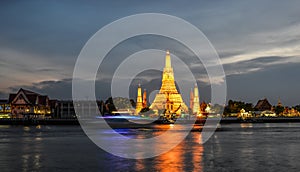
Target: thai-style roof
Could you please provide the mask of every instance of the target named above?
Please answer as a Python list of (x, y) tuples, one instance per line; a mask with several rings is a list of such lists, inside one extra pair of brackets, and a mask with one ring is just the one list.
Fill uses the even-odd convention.
[(266, 98), (263, 99), (258, 101), (255, 107), (254, 108), (259, 111), (264, 111), (273, 109), (272, 108), (272, 106)]
[(28, 104), (35, 105), (47, 105), (49, 100), (48, 96), (44, 95), (41, 95), (32, 91), (21, 88), (16, 94), (14, 93), (10, 94), (9, 97), (8, 103), (12, 103), (13, 104), (17, 97), (22, 97)]

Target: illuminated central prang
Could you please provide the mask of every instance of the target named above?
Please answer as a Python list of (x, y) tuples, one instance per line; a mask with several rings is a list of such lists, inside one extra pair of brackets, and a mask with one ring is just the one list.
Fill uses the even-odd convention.
[(159, 92), (156, 96), (153, 102), (149, 108), (156, 111), (161, 110), (165, 111), (165, 113), (170, 114), (175, 114), (180, 115), (182, 110), (183, 111), (188, 112), (188, 108), (184, 102), (183, 101), (181, 96), (178, 92), (175, 83), (173, 69), (171, 65), (171, 59), (169, 51), (166, 52), (165, 65), (162, 77), (162, 84)]

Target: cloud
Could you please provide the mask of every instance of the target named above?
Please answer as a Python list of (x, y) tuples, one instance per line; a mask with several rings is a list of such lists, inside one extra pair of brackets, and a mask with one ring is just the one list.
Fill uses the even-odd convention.
[(251, 72), (246, 75), (233, 75), (227, 76), (228, 92), (228, 99), (233, 99), (245, 101), (255, 103), (260, 99), (264, 98), (264, 97), (268, 98), (273, 105), (277, 103), (279, 97), (283, 101), (285, 105), (294, 105), (299, 104), (298, 88), (300, 87), (300, 83), (296, 76), (300, 71), (300, 63), (288, 63), (283, 65), (277, 65), (271, 66), (255, 72)]
[(15, 49), (0, 48), (0, 59), (1, 71), (2, 75), (1, 78), (3, 82), (0, 83), (0, 89), (5, 90), (9, 87), (20, 84), (21, 83), (25, 85), (40, 81), (47, 80), (56, 79), (56, 80), (65, 78), (67, 76), (71, 76), (72, 66), (67, 65), (57, 62), (54, 59), (52, 62), (51, 56), (48, 55), (47, 57), (35, 54), (26, 54), (25, 52), (21, 52)]
[[(299, 81), (294, 77), (296, 73), (300, 73), (300, 63), (287, 63), (283, 65), (273, 65), (267, 68), (263, 68), (264, 64), (272, 63), (280, 60), (283, 57), (266, 57), (256, 59), (246, 62), (241, 62), (240, 67), (250, 65), (249, 70), (253, 70), (256, 65), (258, 65), (262, 68), (254, 72), (249, 72), (246, 74), (232, 74), (227, 76), (226, 78), (228, 86), (228, 99), (235, 99), (255, 103), (259, 99), (266, 97), (274, 104), (277, 100), (279, 96), (286, 105), (297, 105), (299, 100), (296, 93), (300, 85)], [(54, 80), (44, 81), (27, 85), (20, 85), (10, 88), (10, 92), (16, 92), (21, 87), (35, 91), (39, 93), (48, 95), (52, 98), (63, 99), (72, 99), (72, 79), (63, 79), (61, 80)], [(152, 91), (160, 88), (161, 82), (161, 72), (157, 71), (151, 71), (142, 73), (133, 80), (129, 89), (130, 98), (136, 98), (136, 90), (138, 83), (141, 83), (143, 89), (147, 89), (148, 95)], [(96, 91), (97, 99), (100, 99), (104, 100), (110, 96), (110, 82), (100, 80), (96, 80)], [(210, 102), (210, 86), (207, 80), (202, 80), (200, 78), (198, 84), (200, 93), (201, 101)], [(186, 90), (180, 90), (186, 92), (183, 96), (186, 101), (189, 97), (188, 93), (190, 89)], [(152, 79), (149, 79), (148, 75), (152, 75)], [(147, 78), (144, 81), (143, 78)]]
[[(18, 88), (22, 86), (42, 92), (58, 98), (71, 98), (70, 79), (64, 78), (71, 78), (74, 65), (78, 54), (86, 41), (98, 30), (105, 25), (119, 18), (137, 13), (150, 12), (160, 12), (181, 17), (202, 30), (215, 47), (223, 63), (229, 84), (233, 88), (241, 84), (241, 79), (246, 78), (245, 84), (251, 85), (252, 81), (265, 83), (264, 79), (270, 81), (273, 85), (261, 84), (276, 89), (283, 88), (282, 83), (276, 78), (270, 78), (269, 74), (273, 71), (275, 76), (281, 68), (280, 74), (286, 74), (287, 81), (293, 83), (288, 90), (295, 90), (299, 81), (291, 79), (296, 75), (288, 72), (293, 68), (297, 70), (300, 59), (300, 26), (299, 11), (300, 1), (262, 1), (258, 0), (248, 1), (192, 1), (190, 5), (177, 0), (171, 1), (155, 2), (137, 1), (133, 3), (121, 2), (92, 2), (92, 4), (84, 4), (79, 1), (67, 2), (58, 2), (54, 1), (44, 2), (31, 1), (21, 2), (0, 2), (0, 18), (2, 22), (0, 29), (0, 63), (1, 77), (0, 90), (5, 93), (10, 91), (8, 87)], [(109, 87), (111, 75), (123, 59), (134, 52), (149, 48), (155, 48), (163, 50), (170, 49), (187, 64), (196, 75), (197, 80), (205, 87), (209, 87), (209, 82), (205, 68), (185, 47), (169, 40), (163, 39), (141, 37), (129, 40), (118, 48), (114, 48), (100, 67), (101, 73), (98, 77), (98, 84), (99, 96), (104, 97), (108, 95), (107, 91)], [(156, 83), (158, 76), (150, 73), (145, 81)], [(254, 92), (236, 92), (250, 97), (256, 94), (265, 94), (257, 91), (250, 89)], [(223, 81), (224, 77), (216, 77), (212, 81), (217, 84)]]
[(270, 56), (266, 57), (258, 57), (253, 59), (241, 61), (234, 63), (225, 64), (224, 67), (224, 71), (225, 69), (226, 76), (235, 75), (248, 74), (254, 72), (260, 71), (261, 70), (265, 70), (270, 67), (277, 67), (281, 65), (286, 65), (290, 63), (293, 63), (293, 61), (297, 61), (299, 59), (296, 57), (289, 57), (273, 56)]
[(72, 79), (65, 79), (61, 80), (53, 80), (45, 81), (34, 83), (27, 85), (18, 85), (9, 88), (11, 92), (16, 92), (21, 88), (28, 89), (36, 92), (42, 94), (48, 95), (53, 99), (71, 99), (72, 87)]
[[(276, 56), (288, 57), (288, 58), (285, 58), (291, 61), (289, 62), (300, 62), (300, 59), (298, 58), (290, 58), (289, 57), (294, 56), (300, 56), (300, 47), (298, 46), (295, 46), (291, 47), (273, 48), (272, 49), (263, 51), (258, 51), (245, 54), (244, 54), (233, 56), (226, 58), (222, 58), (221, 60), (224, 65), (229, 64), (236, 63), (244, 61), (247, 61), (259, 58), (273, 57)], [(285, 63), (288, 61), (284, 60), (283, 63)]]

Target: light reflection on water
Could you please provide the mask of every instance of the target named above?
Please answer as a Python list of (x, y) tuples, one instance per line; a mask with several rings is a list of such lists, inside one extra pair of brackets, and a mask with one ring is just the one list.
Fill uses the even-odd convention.
[[(21, 142), (19, 143), (21, 148), (21, 151), (23, 154), (21, 158), (22, 160), (22, 170), (25, 171), (38, 171), (40, 168), (41, 170), (41, 159), (42, 155), (40, 152), (42, 151), (44, 144), (41, 144), (42, 138), (42, 134), (38, 129), (42, 128), (38, 126), (36, 128), (27, 126), (24, 126), (23, 129), (24, 130), (23, 135), (21, 138)], [(30, 131), (33, 130), (34, 137), (31, 137), (31, 135)]]
[[(300, 159), (300, 123), (295, 123), (291, 124), (227, 124), (221, 126), (222, 130), (216, 133), (203, 145), (199, 144), (201, 137), (200, 132), (191, 132), (186, 139), (170, 151), (154, 158), (136, 160), (130, 159), (126, 159), (114, 156), (102, 150), (90, 141), (81, 130), (79, 126), (40, 126), (36, 127), (30, 126), (25, 127), (21, 126), (0, 126), (0, 171), (105, 171), (208, 171), (281, 171), (285, 170), (292, 171), (297, 171), (300, 167), (296, 160)], [(151, 136), (159, 135), (171, 126), (166, 125), (162, 125), (152, 129), (147, 128), (135, 129), (121, 129), (116, 131), (124, 134), (129, 137), (142, 139)], [(162, 146), (160, 143), (153, 146), (156, 147)], [(110, 138), (112, 142), (117, 141), (113, 138)], [(109, 131), (105, 134), (109, 135)]]
[[(170, 151), (161, 155), (156, 158), (153, 164), (153, 168), (157, 171), (164, 171), (168, 172), (171, 171), (175, 172), (184, 171), (202, 171), (202, 160), (203, 146), (199, 144), (200, 139), (201, 141), (201, 136), (198, 132), (197, 134), (189, 137), (189, 141), (184, 141), (176, 147), (174, 148)], [(159, 129), (155, 135), (157, 135), (161, 134), (167, 129), (174, 126), (170, 126), (166, 125), (164, 126), (158, 126)], [(147, 166), (139, 162), (136, 166), (136, 171), (144, 170), (148, 168)], [(166, 143), (166, 141), (162, 140), (162, 143)], [(162, 146), (161, 144), (157, 144), (156, 146)], [(179, 132), (181, 132), (179, 127)], [(192, 147), (193, 149), (190, 148)]]
[(240, 124), (241, 128), (252, 128), (253, 126), (253, 124), (251, 123), (242, 123)]

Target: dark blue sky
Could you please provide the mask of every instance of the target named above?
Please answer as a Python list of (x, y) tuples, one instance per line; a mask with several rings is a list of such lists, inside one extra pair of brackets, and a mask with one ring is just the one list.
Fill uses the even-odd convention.
[[(266, 97), (274, 105), (280, 97), (284, 105), (293, 105), (300, 104), (300, 81), (297, 77), (300, 73), (300, 1), (253, 0), (249, 1), (179, 1), (174, 0), (170, 1), (92, 1), (88, 3), (84, 1), (27, 1), (0, 1), (0, 67), (1, 71), (0, 96), (5, 99), (10, 91), (14, 91), (22, 86), (48, 95), (52, 98), (71, 99), (71, 81), (74, 64), (81, 49), (89, 38), (102, 27), (117, 19), (133, 14), (150, 12), (170, 14), (184, 19), (196, 26), (204, 33), (214, 46), (219, 54), (225, 70), (228, 87), (228, 99), (235, 99), (255, 103), (259, 99)], [(199, 77), (201, 100), (208, 100), (207, 79)], [(98, 80), (99, 95), (106, 99), (107, 94), (101, 92), (107, 85)], [(127, 44), (134, 44), (134, 40)], [(199, 67), (199, 72), (203, 71)]]

